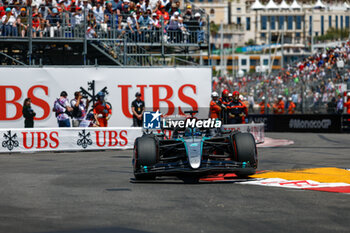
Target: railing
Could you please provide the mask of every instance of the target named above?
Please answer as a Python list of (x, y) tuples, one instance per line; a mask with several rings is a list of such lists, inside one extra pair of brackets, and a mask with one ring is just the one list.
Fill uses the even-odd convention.
[(143, 14), (134, 15), (130, 14), (103, 14), (103, 20), (91, 11), (66, 12), (42, 14), (36, 11), (32, 12), (31, 7), (23, 7), (25, 11), (16, 15), (9, 16), (9, 20), (5, 22), (0, 22), (0, 38), (12, 39), (27, 38), (45, 38), (63, 40), (75, 40), (79, 39), (96, 40), (112, 40), (128, 38), (128, 42), (136, 43), (157, 44), (165, 43), (167, 45), (177, 44), (186, 45), (196, 45), (204, 43), (208, 43), (208, 20), (207, 16), (196, 19), (186, 20), (179, 17), (172, 17), (175, 18), (166, 20), (161, 16), (150, 16)]

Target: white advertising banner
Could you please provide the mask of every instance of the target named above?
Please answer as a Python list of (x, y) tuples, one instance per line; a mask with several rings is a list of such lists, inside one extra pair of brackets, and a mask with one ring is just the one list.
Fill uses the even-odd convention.
[(211, 68), (206, 68), (0, 68), (0, 128), (24, 128), (24, 120), (22, 116), (22, 107), (24, 99), (28, 97), (32, 99), (32, 107), (36, 114), (34, 126), (40, 128), (47, 127), (57, 127), (57, 121), (52, 110), (53, 104), (62, 91), (67, 91), (69, 101), (74, 97), (74, 92), (80, 91), (90, 96), (94, 96), (103, 89), (107, 91), (106, 99), (112, 106), (112, 116), (108, 123), (108, 127), (130, 127), (132, 123), (131, 103), (135, 98), (135, 93), (140, 92), (144, 98), (146, 109), (155, 110), (160, 109), (163, 114), (179, 114), (186, 110), (200, 110), (201, 117), (207, 117), (211, 90)]
[(138, 137), (142, 135), (142, 128), (130, 128), (132, 127), (124, 128), (96, 128), (93, 127), (89, 128), (52, 128), (48, 129), (44, 128), (28, 129), (4, 129), (0, 130), (1, 140), (0, 138), (1, 143), (0, 152), (29, 152), (52, 151), (71, 151), (94, 150), (117, 149), (129, 149), (133, 148), (134, 140)]
[[(118, 149), (132, 149), (136, 138), (142, 135), (143, 129), (134, 127), (114, 127), (102, 128), (91, 127), (87, 128), (40, 128), (26, 129), (22, 128), (0, 129), (0, 153), (25, 152), (54, 151), (74, 151), (95, 150)], [(251, 132), (255, 138), (257, 143), (262, 143), (264, 140), (264, 124), (246, 124), (244, 125), (225, 125), (222, 127), (226, 130), (236, 130), (244, 132)], [(165, 134), (169, 137), (171, 137), (171, 131), (166, 131)], [(159, 129), (156, 133), (160, 133)]]

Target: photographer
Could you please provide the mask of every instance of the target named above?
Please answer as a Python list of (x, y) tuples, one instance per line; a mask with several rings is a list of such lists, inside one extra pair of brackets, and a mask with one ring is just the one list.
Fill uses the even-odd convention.
[(56, 114), (56, 116), (59, 128), (60, 127), (70, 127), (70, 120), (69, 118), (72, 114), (73, 109), (70, 106), (69, 102), (67, 98), (68, 95), (66, 91), (62, 91), (59, 98), (55, 100), (53, 110)]
[(87, 111), (89, 103), (89, 101), (86, 97), (85, 99), (79, 91), (74, 92), (75, 98), (70, 101), (71, 106), (73, 110), (72, 113), (72, 126), (75, 127), (80, 127), (80, 125), (81, 121), (85, 118)]

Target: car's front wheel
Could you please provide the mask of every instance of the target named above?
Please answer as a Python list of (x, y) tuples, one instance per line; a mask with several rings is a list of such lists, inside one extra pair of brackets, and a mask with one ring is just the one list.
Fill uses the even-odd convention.
[[(154, 179), (157, 177), (153, 174), (141, 173), (136, 172), (141, 168), (146, 168), (152, 166), (153, 166), (159, 162), (158, 147), (157, 140), (155, 137), (149, 136), (145, 136), (138, 138), (135, 143), (134, 152), (134, 173), (135, 179), (140, 180), (147, 180)], [(146, 170), (148, 169), (143, 169)]]
[(237, 133), (232, 135), (232, 139), (234, 154), (234, 159), (239, 162), (245, 162), (247, 165), (247, 169), (242, 169), (242, 171), (236, 173), (236, 175), (240, 177), (244, 177), (255, 174), (255, 170), (257, 167), (258, 162), (257, 155), (257, 150), (255, 141), (254, 136), (250, 133)]

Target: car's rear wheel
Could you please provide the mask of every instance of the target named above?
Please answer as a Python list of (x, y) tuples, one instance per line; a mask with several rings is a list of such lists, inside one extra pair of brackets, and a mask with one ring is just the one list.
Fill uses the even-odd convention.
[(233, 142), (234, 156), (233, 160), (234, 159), (239, 162), (246, 162), (247, 164), (247, 169), (242, 169), (242, 171), (236, 172), (236, 175), (240, 177), (247, 177), (247, 176), (255, 174), (255, 170), (257, 167), (258, 160), (257, 159), (257, 152), (255, 140), (252, 134), (250, 133), (237, 133), (232, 135)]
[(135, 143), (134, 154), (135, 163), (134, 168), (134, 173), (135, 179), (140, 180), (149, 180), (157, 178), (154, 174), (140, 173), (137, 172), (138, 169), (142, 167), (146, 167), (153, 166), (157, 163), (159, 162), (158, 148), (157, 144), (157, 140), (155, 137), (151, 136), (144, 136), (142, 137), (137, 139)]

